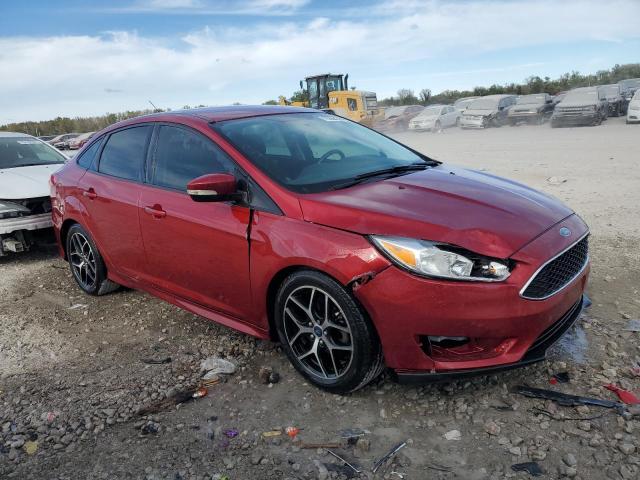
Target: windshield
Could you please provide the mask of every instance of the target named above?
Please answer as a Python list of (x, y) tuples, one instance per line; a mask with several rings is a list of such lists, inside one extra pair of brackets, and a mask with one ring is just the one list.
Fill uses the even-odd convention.
[(473, 101), (468, 105), (467, 110), (493, 110), (497, 109), (498, 101), (499, 100), (493, 99), (484, 98), (480, 98)]
[(607, 96), (614, 96), (619, 94), (620, 92), (620, 87), (617, 85), (609, 85), (601, 87), (603, 89)]
[(563, 100), (563, 102), (572, 102), (587, 101), (591, 102), (596, 101), (598, 97), (596, 90), (581, 90), (569, 92)]
[(475, 100), (476, 99), (463, 98), (465, 99), (461, 99), (457, 100), (454, 104), (454, 107), (458, 109), (466, 108), (469, 104)]
[(30, 137), (0, 137), (0, 169), (39, 165), (57, 164), (61, 164), (65, 162), (66, 158), (55, 150), (41, 141)]
[(288, 189), (300, 193), (314, 193), (327, 191), (359, 176), (381, 170), (418, 164), (424, 166), (432, 163), (405, 147), (367, 128), (334, 115), (317, 113), (271, 115), (213, 123), (212, 128), (222, 135), (268, 176)]
[(640, 79), (626, 79), (619, 82), (619, 84), (623, 86), (622, 87), (626, 89), (631, 88), (639, 88), (640, 86)]
[(545, 95), (527, 95), (520, 97), (517, 101), (518, 106), (519, 105), (524, 104), (542, 104), (546, 102), (546, 98)]
[(430, 107), (425, 109), (417, 116), (420, 117), (428, 117), (441, 115), (440, 114), (442, 107)]

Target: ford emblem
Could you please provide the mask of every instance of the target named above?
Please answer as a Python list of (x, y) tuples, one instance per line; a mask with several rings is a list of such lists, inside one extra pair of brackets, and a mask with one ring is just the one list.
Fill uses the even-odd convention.
[(565, 227), (561, 227), (559, 231), (559, 234), (564, 237), (567, 237), (571, 235), (571, 231), (569, 228)]

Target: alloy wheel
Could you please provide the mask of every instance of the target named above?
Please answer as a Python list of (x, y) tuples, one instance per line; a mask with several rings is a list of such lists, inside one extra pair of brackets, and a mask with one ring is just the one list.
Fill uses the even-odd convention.
[(294, 290), (287, 298), (284, 304), (283, 316), (285, 337), (294, 355), (298, 361), (307, 372), (322, 379), (336, 380), (347, 372), (353, 359), (353, 338), (350, 326), (342, 309), (331, 295), (320, 288), (313, 286), (303, 286)]
[(97, 275), (97, 266), (93, 250), (88, 240), (82, 233), (74, 232), (70, 239), (68, 255), (74, 276), (84, 289), (89, 290), (95, 287)]

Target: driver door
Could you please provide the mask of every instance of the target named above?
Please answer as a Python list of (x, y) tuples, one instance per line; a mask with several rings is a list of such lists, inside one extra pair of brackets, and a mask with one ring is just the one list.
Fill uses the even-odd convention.
[(216, 173), (235, 173), (235, 163), (214, 143), (203, 135), (189, 128), (173, 125), (159, 125), (147, 174), (147, 183), (141, 189), (139, 203), (140, 224), (147, 262), (147, 280), (157, 288), (207, 308), (241, 320), (246, 318), (251, 308), (247, 232), (249, 208), (228, 203), (195, 202), (186, 194), (186, 185), (191, 180), (205, 174)]

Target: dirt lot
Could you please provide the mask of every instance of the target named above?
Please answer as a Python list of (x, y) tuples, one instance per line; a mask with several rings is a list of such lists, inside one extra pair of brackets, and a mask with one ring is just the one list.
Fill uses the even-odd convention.
[[(438, 479), (482, 479), (529, 478), (510, 469), (512, 464), (537, 460), (548, 478), (632, 479), (640, 477), (640, 419), (596, 407), (565, 407), (512, 394), (512, 387), (523, 383), (548, 389), (551, 374), (569, 371), (570, 383), (552, 386), (564, 392), (616, 399), (603, 385), (612, 382), (637, 392), (640, 386), (638, 334), (627, 330), (630, 320), (640, 318), (640, 215), (639, 127), (625, 125), (622, 119), (609, 119), (603, 126), (586, 128), (510, 127), (480, 131), (448, 130), (442, 133), (401, 133), (397, 138), (438, 159), (516, 179), (555, 196), (571, 205), (591, 226), (592, 277), (588, 292), (594, 304), (554, 350), (550, 362), (495, 376), (433, 386), (401, 386), (384, 377), (358, 393), (344, 397), (326, 394), (305, 383), (291, 368), (276, 345), (258, 341), (209, 322), (139, 292), (122, 291), (100, 298), (84, 296), (73, 283), (66, 265), (51, 248), (42, 248), (25, 255), (0, 259), (0, 478), (75, 479), (303, 479), (350, 478), (353, 472), (323, 449), (304, 448), (284, 435), (264, 438), (261, 433), (294, 425), (302, 429), (298, 437), (303, 443), (340, 442), (339, 430), (358, 427), (368, 432), (356, 446), (338, 446), (332, 450), (363, 470), (362, 478), (372, 478), (371, 464), (399, 441), (408, 444), (375, 478)], [(227, 381), (211, 387), (206, 397), (147, 416), (138, 415), (141, 409), (198, 381), (200, 361), (212, 355), (230, 359), (239, 366)], [(262, 366), (270, 366), (282, 376), (278, 383), (266, 386), (257, 374)], [(141, 360), (171, 358), (170, 364), (148, 365)]]

